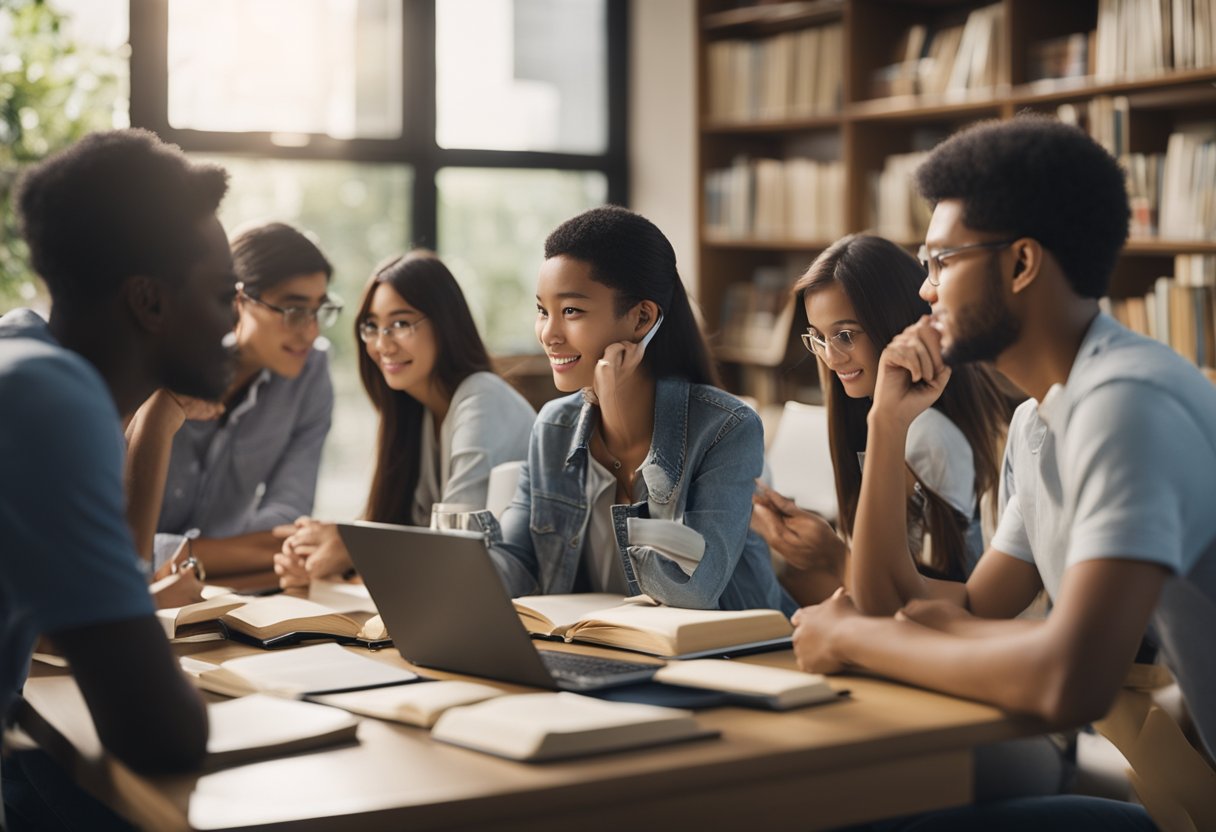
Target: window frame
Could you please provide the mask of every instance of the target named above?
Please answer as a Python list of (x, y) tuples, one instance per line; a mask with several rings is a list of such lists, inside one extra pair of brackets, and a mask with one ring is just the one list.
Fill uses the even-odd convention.
[(399, 138), (338, 140), (323, 134), (309, 134), (305, 146), (276, 145), (270, 132), (220, 132), (173, 128), (168, 119), (168, 0), (129, 0), (130, 116), (132, 126), (146, 128), (188, 152), (237, 155), (286, 160), (325, 160), (404, 164), (413, 168), (409, 238), (416, 246), (439, 248), (437, 174), (441, 168), (494, 168), (598, 172), (606, 177), (608, 203), (628, 205), (627, 104), (628, 76), (627, 54), (628, 0), (606, 0), (607, 145), (603, 154), (441, 148), (436, 141), (436, 89), (435, 0), (398, 0), (402, 5), (402, 37), (404, 81), (402, 88), (403, 133)]

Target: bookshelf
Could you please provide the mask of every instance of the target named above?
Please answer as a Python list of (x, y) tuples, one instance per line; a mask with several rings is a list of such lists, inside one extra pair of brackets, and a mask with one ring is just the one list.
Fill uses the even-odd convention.
[(1127, 323), (1141, 325), (1204, 367), (1216, 367), (1215, 287), (1216, 279), (1216, 0), (988, 0), (802, 0), (787, 2), (697, 1), (699, 298), (727, 387), (766, 404), (820, 400), (816, 363), (797, 341), (806, 319), (802, 310), (776, 302), (775, 284), (789, 285), (827, 244), (848, 231), (873, 230), (911, 248), (921, 241), (929, 212), (915, 199), (908, 176), (920, 157), (946, 137), (974, 121), (1036, 111), (1073, 119), (1124, 160), (1135, 201), (1133, 235), (1116, 266), (1106, 307)]

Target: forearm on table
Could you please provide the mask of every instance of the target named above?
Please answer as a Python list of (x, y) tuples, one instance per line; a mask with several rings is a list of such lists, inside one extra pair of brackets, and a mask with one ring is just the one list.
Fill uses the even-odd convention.
[(192, 548), (194, 555), (203, 563), (209, 579), (217, 576), (267, 570), (273, 569), (273, 555), (281, 549), (282, 540), (269, 531), (259, 531), (223, 538), (201, 538), (193, 541)]

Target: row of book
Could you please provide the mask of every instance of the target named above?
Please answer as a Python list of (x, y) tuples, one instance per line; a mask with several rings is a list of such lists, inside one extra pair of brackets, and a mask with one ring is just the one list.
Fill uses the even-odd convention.
[(880, 235), (896, 241), (918, 240), (923, 238), (929, 223), (931, 208), (927, 202), (918, 195), (914, 183), (914, 171), (929, 156), (928, 152), (915, 152), (903, 154), (892, 154), (885, 159), (882, 171), (870, 174), (871, 204), (873, 208), (870, 224)]
[(1103, 300), (1106, 311), (1130, 328), (1161, 341), (1201, 367), (1216, 367), (1216, 255), (1178, 255), (1175, 259), (1175, 272), (1173, 276), (1163, 276), (1156, 280), (1151, 291), (1145, 295)]
[(784, 267), (766, 266), (755, 269), (750, 281), (738, 281), (728, 286), (724, 295), (720, 320), (721, 327), (717, 340), (718, 346), (727, 353), (747, 356), (752, 363), (775, 366), (784, 358), (793, 316), (792, 286), (795, 279)]
[(894, 63), (879, 69), (873, 74), (871, 94), (876, 98), (898, 95), (961, 95), (974, 90), (989, 89), (1008, 82), (1003, 37), (1005, 18), (1003, 8), (999, 3), (973, 10), (963, 23), (931, 30), (927, 25), (919, 24), (910, 27), (900, 40), (893, 56)]
[(1027, 55), (1026, 78), (1029, 82), (1058, 79), (1086, 77), (1093, 74), (1091, 43), (1096, 36), (1091, 32), (1077, 32), (1068, 35), (1041, 40), (1030, 44)]
[(1095, 41), (1095, 77), (1099, 82), (1216, 65), (1216, 0), (1099, 0)]
[(835, 239), (844, 233), (845, 173), (841, 162), (821, 162), (799, 157), (782, 160), (739, 156), (729, 168), (710, 171), (705, 176), (705, 222), (707, 235), (730, 239), (769, 239), (823, 241)]
[(838, 112), (842, 104), (843, 38), (841, 25), (829, 25), (785, 33), (759, 40), (728, 40), (711, 43), (707, 49), (710, 120), (723, 122), (795, 120)]

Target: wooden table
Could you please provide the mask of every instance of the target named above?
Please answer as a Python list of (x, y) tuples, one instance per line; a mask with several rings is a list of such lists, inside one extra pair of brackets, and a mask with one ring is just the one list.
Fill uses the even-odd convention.
[[(39, 669), (26, 685), (22, 726), (90, 791), (141, 826), (152, 829), (401, 830), (639, 830), (808, 829), (825, 828), (966, 803), (972, 795), (972, 750), (975, 746), (1043, 732), (1043, 725), (979, 704), (879, 680), (849, 676), (833, 677), (834, 685), (851, 689), (852, 697), (837, 703), (780, 713), (732, 708), (699, 711), (701, 724), (720, 730), (722, 738), (559, 763), (535, 765), (507, 761), (432, 741), (425, 730), (365, 718), (360, 726), (358, 744), (251, 764), (196, 776), (138, 777), (102, 751), (75, 685), (62, 671)], [(218, 662), (252, 650), (239, 644), (178, 645), (179, 651)], [(793, 667), (791, 651), (739, 660)], [(380, 660), (407, 666), (392, 649), (373, 654)], [(429, 670), (427, 675), (459, 678)]]

